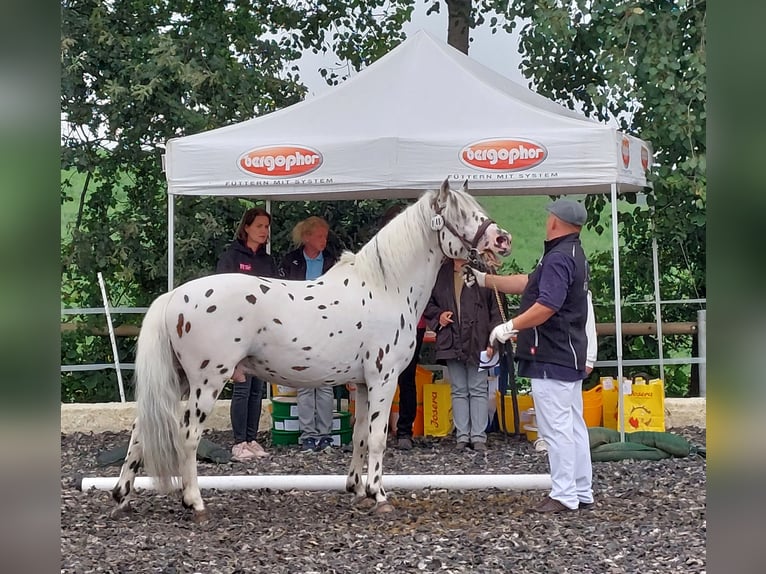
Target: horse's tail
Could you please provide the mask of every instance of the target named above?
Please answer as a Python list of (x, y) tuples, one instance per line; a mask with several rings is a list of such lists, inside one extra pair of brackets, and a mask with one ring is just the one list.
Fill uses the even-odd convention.
[(175, 366), (172, 346), (165, 316), (166, 308), (172, 295), (171, 291), (160, 296), (152, 303), (145, 316), (139, 333), (135, 369), (135, 379), (138, 437), (141, 442), (144, 466), (147, 474), (154, 478), (158, 490), (167, 492), (179, 486), (174, 477), (179, 476), (184, 452), (179, 430), (181, 389), (179, 375)]

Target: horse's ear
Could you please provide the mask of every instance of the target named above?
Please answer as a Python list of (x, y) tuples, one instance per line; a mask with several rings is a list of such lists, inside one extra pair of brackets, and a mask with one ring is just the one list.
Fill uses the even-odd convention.
[(445, 178), (441, 185), (438, 196), (437, 200), (440, 205), (444, 205), (447, 201), (447, 197), (450, 192), (449, 182), (449, 178)]
[(463, 191), (468, 192), (468, 182), (467, 178), (464, 182), (462, 187)]

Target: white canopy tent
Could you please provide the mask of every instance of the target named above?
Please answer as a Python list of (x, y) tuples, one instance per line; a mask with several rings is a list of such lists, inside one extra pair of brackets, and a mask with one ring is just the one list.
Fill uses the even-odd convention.
[(617, 339), (618, 380), (622, 380), (622, 345), (617, 217), (617, 193), (640, 191), (649, 186), (645, 176), (652, 156), (650, 144), (587, 118), (537, 94), (486, 67), (421, 30), (359, 74), (322, 95), (269, 114), (226, 127), (168, 141), (164, 160), (169, 194), (169, 288), (173, 288), (173, 199), (175, 195), (197, 195), (255, 197), (289, 200), (322, 200), (418, 197), (423, 191), (436, 188), (446, 176), (456, 182), (467, 180), (473, 195), (572, 194), (611, 193)]

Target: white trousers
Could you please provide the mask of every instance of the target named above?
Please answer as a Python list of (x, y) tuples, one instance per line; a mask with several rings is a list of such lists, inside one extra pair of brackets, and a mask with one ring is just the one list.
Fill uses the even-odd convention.
[(582, 381), (570, 382), (551, 379), (541, 379), (531, 378), (531, 384), (539, 436), (545, 440), (548, 446), (548, 455), (552, 485), (550, 497), (575, 510), (580, 503), (593, 503), (592, 481), (592, 468), (588, 432), (583, 416)]

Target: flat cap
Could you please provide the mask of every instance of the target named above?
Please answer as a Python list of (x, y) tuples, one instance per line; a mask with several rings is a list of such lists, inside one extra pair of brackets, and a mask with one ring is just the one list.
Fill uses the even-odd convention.
[(547, 205), (546, 210), (558, 218), (573, 225), (579, 226), (583, 226), (587, 219), (587, 213), (585, 208), (582, 204), (575, 201), (564, 199), (559, 199)]

